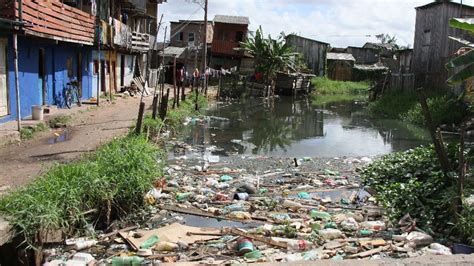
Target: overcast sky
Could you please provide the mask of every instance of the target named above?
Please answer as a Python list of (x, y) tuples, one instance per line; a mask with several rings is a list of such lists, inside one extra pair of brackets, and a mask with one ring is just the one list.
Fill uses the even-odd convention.
[[(250, 30), (254, 31), (261, 25), (265, 34), (276, 36), (281, 32), (290, 33), (296, 33), (302, 36), (330, 43), (333, 47), (360, 46), (366, 42), (375, 40), (374, 34), (387, 33), (391, 35), (396, 35), (400, 45), (413, 45), (415, 21), (415, 7), (432, 2), (431, 0), (209, 0), (209, 19), (212, 20), (215, 14), (246, 16), (250, 18)], [(203, 9), (197, 4), (193, 3), (194, 0), (168, 0), (168, 2), (159, 6), (159, 15), (164, 14), (164, 25), (169, 27), (169, 21), (193, 19), (202, 19), (204, 15)], [(463, 0), (463, 2), (474, 6), (474, 0)], [(457, 3), (462, 0), (453, 0)]]

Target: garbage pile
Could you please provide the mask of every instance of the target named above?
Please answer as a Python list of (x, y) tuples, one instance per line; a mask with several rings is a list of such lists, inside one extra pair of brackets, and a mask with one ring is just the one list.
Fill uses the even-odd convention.
[[(189, 159), (184, 156), (173, 160), (165, 170), (167, 174), (154, 184), (154, 188), (145, 195), (144, 200), (148, 206), (145, 210), (119, 221), (112, 232), (99, 234), (95, 239), (88, 238), (67, 240), (65, 245), (45, 250), (47, 265), (81, 265), (90, 263), (100, 265), (150, 265), (161, 262), (202, 262), (210, 264), (256, 262), (284, 262), (321, 260), (325, 259), (338, 260), (352, 259), (401, 258), (432, 254), (450, 255), (452, 251), (447, 247), (435, 242), (431, 236), (416, 227), (416, 222), (408, 215), (397, 224), (390, 224), (384, 216), (384, 212), (369, 193), (360, 187), (356, 169), (371, 162), (370, 158), (344, 158), (322, 159), (303, 158), (229, 157), (224, 159), (206, 154), (198, 158)], [(183, 149), (196, 149), (183, 144)]]

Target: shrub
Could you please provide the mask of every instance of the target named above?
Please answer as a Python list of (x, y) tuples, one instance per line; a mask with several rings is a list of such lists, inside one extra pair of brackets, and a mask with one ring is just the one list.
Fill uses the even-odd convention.
[[(427, 100), (427, 103), (430, 110), (433, 121), (436, 125), (458, 123), (460, 123), (467, 113), (467, 108), (461, 103), (455, 99), (447, 95), (443, 95), (445, 96), (434, 97)], [(425, 121), (420, 104), (415, 104), (406, 112), (401, 114), (400, 117), (404, 121), (420, 125), (425, 125)]]
[[(408, 151), (390, 154), (385, 156), (381, 159), (376, 161), (362, 170), (361, 175), (364, 185), (368, 186), (376, 191), (376, 198), (387, 210), (392, 221), (396, 221), (408, 213), (413, 217), (418, 219), (420, 225), (426, 228), (437, 228), (448, 223), (452, 218), (452, 209), (450, 206), (452, 199), (454, 188), (452, 181), (445, 178), (438, 162), (436, 154), (433, 147), (419, 147)], [(449, 150), (449, 157), (452, 163), (451, 165), (456, 165), (457, 160), (455, 146), (453, 145)]]

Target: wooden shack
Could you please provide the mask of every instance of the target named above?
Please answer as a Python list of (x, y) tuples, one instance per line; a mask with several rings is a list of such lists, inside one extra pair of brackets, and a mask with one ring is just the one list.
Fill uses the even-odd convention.
[(310, 93), (312, 89), (311, 80), (316, 76), (312, 74), (296, 73), (287, 73), (279, 72), (277, 75), (276, 86), (277, 94), (282, 95), (287, 95), (306, 94)]
[(379, 60), (379, 51), (376, 49), (370, 48), (366, 48), (349, 46), (346, 50), (347, 53), (352, 54), (352, 55), (355, 59), (357, 64), (373, 64), (378, 62)]
[(422, 86), (428, 89), (447, 88), (448, 86), (446, 82), (449, 76), (448, 72), (444, 65), (453, 57), (455, 53), (462, 45), (453, 40), (449, 39), (449, 36), (466, 39), (472, 42), (474, 41), (474, 37), (465, 31), (453, 28), (449, 26), (449, 19), (463, 17), (472, 17), (474, 14), (474, 7), (453, 2), (445, 1), (438, 1), (422, 6), (416, 8), (416, 23), (414, 45), (413, 64), (413, 68), (415, 76), (415, 86), (420, 87)]
[(308, 67), (312, 72), (314, 74), (318, 76), (324, 76), (326, 67), (326, 56), (328, 49), (329, 44), (324, 42), (319, 41), (306, 38), (292, 34), (286, 36), (286, 42), (292, 47), (295, 52), (302, 54), (305, 61)]
[(327, 63), (328, 77), (333, 80), (348, 81), (352, 80), (352, 73), (355, 62), (355, 58), (349, 53), (327, 53)]

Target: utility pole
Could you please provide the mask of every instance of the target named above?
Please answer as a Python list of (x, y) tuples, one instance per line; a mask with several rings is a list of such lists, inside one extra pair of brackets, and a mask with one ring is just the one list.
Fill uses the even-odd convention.
[[(15, 32), (13, 35), (13, 45), (14, 63), (15, 85), (16, 100), (17, 122), (17, 127), (18, 131), (21, 131), (21, 108), (20, 103), (21, 105), (20, 94), (19, 76), (18, 63), (18, 34)], [(20, 0), (19, 3), (19, 15), (20, 25), (19, 29), (22, 30), (23, 23), (22, 6), (22, 0)]]
[(203, 0), (205, 1), (204, 12), (204, 37), (203, 48), (204, 46), (203, 58), (204, 84), (203, 82), (204, 89), (206, 93), (205, 95), (207, 96), (207, 78), (206, 74), (207, 66), (207, 44), (208, 24), (208, 0)]
[(101, 82), (100, 78), (101, 72), (101, 53), (100, 49), (101, 35), (101, 26), (100, 13), (101, 1), (99, 0), (96, 9), (97, 32), (98, 40), (98, 55), (97, 74), (97, 97), (96, 99), (98, 107), (100, 104), (100, 90)]

